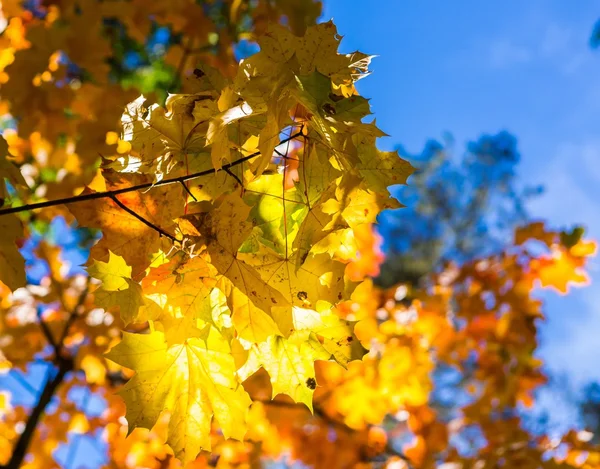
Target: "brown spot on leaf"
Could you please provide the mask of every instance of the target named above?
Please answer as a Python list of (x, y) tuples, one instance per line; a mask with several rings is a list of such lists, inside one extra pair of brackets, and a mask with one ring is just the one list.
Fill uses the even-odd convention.
[(303, 291), (299, 291), (297, 295), (298, 299), (302, 301), (306, 301), (308, 297), (307, 293)]
[(330, 115), (334, 115), (336, 114), (336, 110), (334, 106), (330, 103), (325, 103), (324, 105), (323, 103), (322, 109), (326, 114)]

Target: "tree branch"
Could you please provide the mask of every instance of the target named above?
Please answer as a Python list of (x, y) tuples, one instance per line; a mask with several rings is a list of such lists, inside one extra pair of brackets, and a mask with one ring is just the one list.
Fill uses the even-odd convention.
[[(328, 424), (349, 433), (357, 432), (357, 430), (334, 418), (329, 415), (318, 405), (314, 405), (314, 415), (318, 417)], [(304, 409), (308, 411), (308, 408), (299, 403), (277, 400), (257, 399), (253, 401), (274, 407), (292, 408)], [(394, 456), (400, 458), (408, 465), (409, 469), (413, 467), (411, 462), (407, 456), (393, 447), (390, 441), (388, 441), (385, 448), (384, 452), (379, 455)], [(368, 428), (372, 426), (371, 424)]]
[(155, 225), (145, 218), (135, 212), (128, 207), (119, 200), (116, 195), (111, 195), (111, 199), (122, 209), (146, 225), (152, 229), (156, 231), (162, 236), (169, 238), (172, 242), (177, 242), (177, 239), (172, 235), (168, 233), (161, 228)]
[(42, 315), (42, 311), (38, 311), (37, 317), (41, 328), (44, 335), (49, 343), (56, 352), (57, 348), (57, 344), (56, 341), (55, 341), (51, 331), (45, 321), (43, 320)]
[[(260, 151), (254, 153), (222, 166), (219, 170), (211, 169), (198, 172), (183, 176), (163, 180), (151, 183), (146, 183), (111, 191), (97, 192), (48, 201), (29, 204), (0, 210), (0, 216), (60, 205), (66, 205), (80, 202), (114, 197), (121, 194), (143, 190), (191, 180), (208, 175), (213, 174), (218, 171), (226, 171), (231, 168), (250, 160), (260, 155)], [(284, 144), (303, 135), (301, 131), (280, 141), (279, 145)]]
[(179, 183), (181, 184), (184, 189), (188, 194), (194, 201), (197, 201), (197, 199), (184, 182)]
[[(337, 427), (342, 430), (346, 432), (354, 432), (355, 430), (342, 422), (337, 420), (326, 413), (322, 408), (318, 406), (314, 406), (314, 415), (318, 417), (329, 425)], [(302, 409), (309, 411), (309, 409), (302, 404), (291, 402), (276, 400), (254, 400), (257, 402), (274, 407), (280, 407)]]
[(40, 419), (44, 412), (47, 405), (49, 404), (57, 389), (63, 381), (67, 373), (73, 369), (74, 364), (72, 359), (59, 358), (58, 363), (58, 369), (53, 378), (47, 380), (45, 384), (39, 399), (35, 407), (29, 416), (24, 430), (19, 437), (9, 461), (6, 465), (0, 467), (2, 469), (18, 469), (21, 465), (27, 452), (29, 446)]
[(77, 303), (70, 313), (59, 341), (57, 343), (53, 338), (49, 328), (39, 315), (40, 326), (48, 340), (54, 349), (55, 354), (53, 362), (57, 369), (54, 377), (47, 379), (37, 402), (27, 420), (25, 428), (19, 437), (15, 446), (9, 462), (5, 465), (0, 466), (0, 469), (18, 469), (22, 464), (36, 429), (43, 414), (47, 406), (51, 401), (58, 388), (62, 383), (67, 373), (74, 370), (74, 360), (70, 357), (66, 358), (62, 356), (62, 350), (64, 346), (64, 341), (72, 324), (78, 316), (78, 311), (86, 299), (89, 289), (89, 276), (88, 283), (80, 295)]
[(243, 189), (243, 184), (241, 180), (237, 175), (232, 172), (227, 168), (223, 170), (230, 176), (235, 179), (238, 184), (242, 187), (242, 191)]
[(69, 332), (70, 328), (73, 324), (79, 315), (78, 311), (85, 301), (89, 292), (90, 277), (88, 276), (86, 281), (86, 285), (84, 289), (81, 293), (75, 306), (72, 310), (65, 324), (63, 331), (59, 340), (57, 344), (56, 354), (57, 358), (60, 356), (64, 347), (64, 342)]
[(185, 65), (189, 57), (192, 52), (192, 46), (194, 38), (190, 38), (186, 46), (182, 45), (183, 53), (174, 75), (173, 79), (169, 87), (171, 89), (173, 89), (177, 83), (181, 80), (181, 75), (184, 71)]

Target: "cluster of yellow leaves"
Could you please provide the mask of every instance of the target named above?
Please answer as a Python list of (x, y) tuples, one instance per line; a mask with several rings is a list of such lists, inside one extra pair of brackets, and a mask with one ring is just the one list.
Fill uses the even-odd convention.
[[(57, 0), (34, 2), (7, 0), (0, 3), (0, 120), (9, 124), (0, 140), (0, 207), (6, 206), (5, 178), (15, 189), (20, 199), (27, 202), (73, 196), (92, 181), (97, 172), (99, 155), (118, 155), (122, 148), (116, 133), (124, 105), (138, 94), (135, 89), (115, 79), (114, 64), (120, 62), (119, 54), (126, 37), (143, 45), (156, 27), (166, 27), (179, 42), (170, 43), (163, 60), (180, 75), (181, 87), (186, 90), (198, 59), (228, 74), (235, 73), (236, 63), (233, 52), (236, 42), (243, 39), (251, 40), (264, 31), (269, 23), (285, 19), (293, 29), (300, 33), (320, 15), (321, 2), (311, 0), (242, 2), (235, 0), (212, 2), (181, 0), (176, 2), (119, 0), (107, 2), (94, 0)], [(11, 236), (2, 239), (0, 260), (15, 271), (0, 270), (0, 279), (13, 289), (24, 286), (23, 262), (12, 246), (13, 240), (24, 237), (14, 216), (2, 216), (0, 228)], [(55, 207), (38, 212), (39, 219), (50, 220), (59, 214), (66, 215), (64, 207)], [(11, 129), (12, 118), (19, 124)], [(22, 176), (13, 164), (20, 165)]]
[[(397, 155), (377, 151), (374, 138), (383, 133), (361, 119), (370, 113), (367, 100), (352, 92), (354, 82), (365, 73), (369, 58), (361, 54), (337, 54), (339, 40), (332, 22), (308, 28), (305, 37), (296, 37), (282, 27), (273, 27), (258, 40), (262, 51), (244, 61), (232, 81), (207, 66), (197, 69), (197, 93), (170, 96), (164, 108), (154, 105), (146, 107), (143, 97), (129, 104), (123, 117), (123, 140), (129, 143), (128, 154), (106, 164), (101, 176), (108, 190), (154, 182), (147, 192), (128, 192), (115, 198), (77, 204), (70, 209), (81, 225), (102, 228), (104, 238), (92, 249), (90, 274), (103, 282), (96, 301), (105, 308), (119, 308), (123, 323), (150, 323), (150, 334), (127, 333), (107, 357), (137, 373), (123, 390), (130, 428), (151, 428), (165, 409), (170, 412), (167, 440), (178, 458), (191, 462), (202, 449), (211, 449), (210, 428), (213, 416), (225, 437), (243, 439), (251, 399), (240, 384), (262, 368), (269, 373), (273, 395), (284, 394), (312, 408), (313, 393), (319, 384), (313, 367), (316, 360), (332, 361), (345, 366), (365, 353), (353, 333), (353, 324), (336, 316), (334, 306), (349, 298), (361, 276), (345, 273), (349, 262), (356, 254), (358, 239), (382, 209), (399, 206), (389, 196), (387, 185), (404, 182), (413, 169)], [(287, 178), (289, 158), (295, 160), (296, 177)], [(191, 173), (200, 175), (186, 182), (182, 178)], [(136, 213), (123, 213), (121, 203)]]
[[(538, 322), (542, 318), (541, 303), (531, 297), (536, 281), (533, 269), (546, 255), (524, 241), (543, 237), (521, 229), (525, 237), (507, 252), (460, 267), (450, 265), (422, 290), (404, 284), (383, 292), (367, 281), (359, 285), (348, 300), (338, 302), (333, 310), (294, 310), (294, 333), (285, 338), (279, 335), (244, 349), (244, 339), (236, 339), (223, 292), (213, 289), (205, 302), (196, 302), (196, 293), (211, 288), (200, 281), (187, 291), (180, 287), (185, 276), (207, 266), (198, 257), (188, 260), (188, 269), (173, 273), (170, 263), (151, 268), (141, 285), (130, 280), (132, 269), (119, 257), (110, 253), (108, 262), (96, 261), (88, 270), (103, 283), (89, 285), (95, 295), (119, 295), (136, 283), (145, 302), (154, 301), (161, 309), (148, 334), (127, 333), (119, 344), (120, 319), (98, 309), (89, 294), (65, 340), (65, 348), (76, 357), (75, 369), (86, 374), (71, 377), (60, 390), (58, 410), (45, 417), (34, 441), (35, 457), (28, 467), (52, 467), (56, 449), (80, 435), (94, 435), (106, 442), (110, 468), (179, 468), (177, 444), (164, 445), (174, 434), (181, 439), (192, 433), (201, 437), (200, 446), (213, 448), (191, 459), (185, 467), (257, 467), (266, 461), (301, 462), (316, 468), (367, 467), (379, 462), (391, 467), (434, 468), (445, 462), (453, 467), (493, 467), (498, 464), (525, 468), (592, 467), (599, 450), (572, 433), (558, 443), (526, 432), (516, 414), (519, 405), (531, 405), (533, 392), (544, 380), (539, 360), (534, 357)], [(40, 287), (5, 295), (2, 317), (11, 318), (2, 328), (1, 349), (17, 367), (26, 365), (34, 355), (47, 353), (33, 306), (45, 303), (44, 319), (56, 338), (62, 333), (67, 312), (73, 308), (84, 286), (81, 277), (66, 279), (60, 275), (59, 253), (49, 245), (40, 248), (37, 254), (51, 266), (51, 274)], [(431, 393), (442, 383), (431, 376), (447, 365), (460, 374), (462, 383), (454, 394), (466, 393), (468, 399), (455, 401), (448, 414)], [(346, 371), (326, 358), (349, 348), (339, 347), (337, 330), (358, 320), (352, 343), (370, 348), (362, 360), (350, 362)], [(18, 436), (13, 430), (28, 419), (23, 407), (4, 404), (0, 420), (4, 447), (10, 448)], [(69, 391), (87, 385), (89, 393), (105, 400), (104, 412), (96, 416), (86, 416), (81, 406), (67, 407)], [(303, 402), (296, 385), (306, 378), (305, 371), (318, 383), (311, 403), (315, 413), (283, 396), (271, 401), (273, 391)], [(550, 252), (588, 243), (580, 239), (564, 240), (560, 233), (542, 230)], [(483, 440), (469, 456), (458, 452), (456, 441), (468, 441), (475, 428)], [(357, 249), (366, 254), (377, 238), (362, 237)], [(130, 379), (121, 392), (127, 403), (126, 416), (122, 400), (112, 394), (122, 380)], [(134, 370), (135, 374), (104, 359), (103, 353), (112, 347), (109, 357)], [(183, 453), (198, 451), (194, 440), (186, 438)], [(146, 295), (146, 288), (163, 282), (165, 288)], [(312, 370), (316, 350), (328, 351)], [(17, 347), (6, 343), (22, 334), (27, 334)], [(243, 437), (243, 441), (227, 440), (227, 436)], [(190, 412), (194, 419), (177, 418)], [(214, 420), (199, 418), (214, 413)], [(128, 423), (139, 427), (128, 430)]]
[(550, 253), (539, 258), (531, 265), (530, 275), (533, 279), (537, 279), (542, 287), (551, 287), (562, 294), (566, 294), (570, 285), (585, 285), (589, 283), (589, 278), (584, 269), (585, 263), (587, 258), (596, 254), (597, 247), (595, 242), (581, 240), (581, 229), (576, 228), (572, 233), (555, 233), (546, 231), (542, 222), (537, 222), (517, 231), (515, 235), (515, 243), (519, 245), (531, 238), (535, 239), (550, 249)]
[[(316, 415), (329, 433), (317, 451), (309, 437), (318, 429), (306, 429), (315, 420), (306, 415), (304, 436), (297, 439), (291, 455), (312, 467), (351, 467), (384, 460), (389, 467), (436, 468), (445, 463), (451, 468), (485, 467), (553, 468), (594, 467), (598, 452), (597, 446), (582, 443), (581, 436), (591, 439), (584, 433), (568, 436), (559, 442), (530, 434), (524, 429), (518, 413), (521, 406), (531, 407), (535, 390), (545, 382), (540, 360), (535, 357), (538, 324), (543, 318), (541, 302), (532, 297), (536, 282), (536, 266), (547, 257), (537, 246), (530, 248), (526, 240), (536, 242), (548, 240), (547, 251), (569, 250), (576, 246), (586, 246), (586, 254), (580, 257), (580, 267), (584, 267), (596, 243), (544, 229), (536, 233), (534, 224), (517, 231), (518, 244), (504, 253), (458, 267), (450, 265), (423, 290), (403, 284), (389, 291), (380, 291), (365, 282), (353, 292), (352, 299), (337, 305), (338, 315), (357, 321), (356, 336), (371, 350), (361, 361), (350, 363), (346, 372), (328, 362), (318, 362), (317, 375), (320, 386), (315, 394)], [(449, 404), (437, 401), (436, 394), (443, 391), (447, 375), (460, 377), (460, 384), (445, 390), (455, 397)], [(574, 273), (568, 280), (573, 286), (586, 284)], [(345, 448), (344, 438), (350, 434), (356, 439), (351, 448)], [(463, 445), (470, 445), (471, 450), (465, 454)], [(344, 460), (333, 462), (338, 453)], [(477, 441), (470, 440), (475, 433)]]
[[(261, 51), (242, 62), (236, 74), (230, 78), (206, 64), (198, 67), (190, 84), (193, 93), (170, 95), (164, 108), (140, 97), (127, 106), (121, 120), (123, 131), (118, 143), (120, 156), (106, 158), (91, 184), (81, 194), (84, 199), (68, 206), (80, 226), (100, 229), (103, 237), (90, 251), (89, 275), (100, 282), (94, 293), (96, 306), (118, 314), (123, 324), (132, 328), (108, 354), (110, 360), (136, 373), (120, 393), (126, 402), (129, 429), (153, 427), (165, 410), (170, 413), (166, 440), (179, 460), (193, 461), (201, 450), (211, 450), (210, 430), (214, 418), (224, 436), (242, 440), (247, 430), (247, 417), (252, 399), (241, 384), (260, 370), (267, 370), (274, 395), (284, 394), (312, 409), (313, 394), (318, 385), (314, 362), (329, 361), (344, 366), (366, 353), (353, 332), (354, 324), (337, 316), (335, 306), (348, 299), (378, 255), (369, 255), (370, 227), (382, 209), (400, 207), (388, 192), (388, 185), (405, 183), (413, 168), (393, 152), (380, 152), (375, 145), (375, 138), (384, 134), (372, 123), (362, 122), (370, 113), (369, 101), (355, 93), (354, 82), (366, 74), (370, 58), (362, 53), (337, 54), (340, 39), (332, 22), (309, 27), (304, 36), (295, 36), (286, 28), (273, 25), (258, 40)], [(103, 382), (97, 358), (88, 353), (79, 362), (90, 382)], [(89, 353), (95, 345), (86, 337), (80, 346)], [(359, 261), (355, 260), (360, 243), (365, 245)], [(110, 191), (108, 196), (97, 197), (98, 191)]]

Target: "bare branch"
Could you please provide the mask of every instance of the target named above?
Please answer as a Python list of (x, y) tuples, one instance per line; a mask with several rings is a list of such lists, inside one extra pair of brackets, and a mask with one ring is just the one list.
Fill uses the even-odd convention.
[(161, 228), (155, 225), (128, 207), (119, 200), (116, 195), (111, 195), (110, 198), (122, 209), (146, 225), (152, 229), (156, 231), (162, 236), (168, 237), (171, 241), (176, 242), (178, 241), (174, 236), (168, 233)]
[(224, 171), (230, 176), (236, 180), (236, 181), (242, 188), (243, 190), (243, 184), (239, 177), (232, 172), (229, 168), (224, 169)]
[(197, 201), (197, 199), (184, 182), (179, 183), (181, 184), (184, 189), (188, 194), (188, 195), (192, 197), (194, 201)]
[(36, 405), (29, 416), (24, 430), (17, 441), (10, 459), (6, 465), (0, 467), (0, 469), (16, 469), (20, 468), (27, 452), (35, 431), (44, 412), (58, 388), (63, 381), (67, 373), (72, 370), (74, 365), (73, 360), (70, 359), (58, 358), (58, 369), (53, 378), (47, 380)]
[[(140, 184), (125, 188), (109, 191), (91, 193), (48, 201), (29, 204), (0, 210), (0, 216), (60, 205), (66, 205), (86, 201), (113, 197), (121, 194), (159, 187), (176, 183), (180, 183), (198, 178), (204, 176), (213, 174), (218, 171), (222, 170), (224, 171), (250, 160), (260, 155), (260, 151), (254, 153), (222, 166), (221, 170), (210, 169), (175, 178), (165, 179), (157, 182)], [(283, 140), (278, 144), (280, 145), (302, 136), (301, 131)]]
[(57, 344), (56, 341), (55, 341), (51, 331), (45, 321), (43, 320), (42, 315), (42, 311), (40, 310), (37, 315), (40, 326), (44, 335), (49, 343), (56, 352), (57, 348)]
[(69, 332), (70, 328), (73, 324), (79, 315), (79, 310), (85, 301), (89, 292), (90, 277), (87, 277), (87, 281), (86, 285), (84, 289), (79, 296), (78, 301), (74, 308), (72, 310), (67, 320), (59, 341), (57, 343), (57, 356), (61, 354), (62, 350), (64, 347), (64, 342)]
[(72, 324), (78, 316), (78, 312), (88, 294), (89, 282), (80, 295), (77, 303), (70, 313), (64, 330), (58, 342), (55, 341), (47, 325), (40, 316), (39, 319), (42, 330), (53, 347), (55, 352), (54, 363), (57, 369), (53, 377), (47, 379), (37, 402), (27, 420), (25, 428), (19, 437), (15, 446), (9, 462), (5, 465), (0, 466), (0, 469), (20, 469), (36, 429), (47, 406), (51, 401), (58, 388), (62, 383), (67, 373), (74, 370), (74, 359), (63, 357), (61, 353), (64, 345), (64, 341)]

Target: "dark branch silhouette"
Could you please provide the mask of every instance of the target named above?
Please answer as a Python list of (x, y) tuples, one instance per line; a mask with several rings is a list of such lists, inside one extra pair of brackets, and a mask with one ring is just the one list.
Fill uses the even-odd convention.
[[(60, 338), (56, 340), (40, 314), (38, 317), (42, 331), (54, 351), (54, 358), (53, 363), (56, 368), (54, 376), (47, 379), (36, 404), (27, 420), (25, 428), (16, 443), (10, 460), (6, 465), (1, 465), (0, 469), (17, 469), (21, 466), (40, 420), (47, 406), (68, 373), (74, 370), (74, 361), (72, 357), (64, 357), (62, 353), (64, 342), (72, 325), (79, 315), (79, 310), (88, 294), (89, 282), (80, 296), (76, 305), (70, 313)], [(15, 207), (0, 210), (0, 216), (54, 206), (72, 204), (85, 201), (108, 198), (114, 201), (119, 207), (151, 228), (174, 242), (179, 242), (175, 237), (136, 213), (120, 201), (117, 196), (121, 194), (177, 183), (183, 185), (187, 192), (195, 199), (185, 184), (185, 181), (191, 180), (207, 175), (213, 174), (221, 170), (232, 176), (241, 184), (240, 180), (229, 169), (259, 156), (261, 152), (257, 152), (222, 166), (219, 170), (212, 169), (174, 178), (162, 180), (155, 183), (147, 183), (111, 191), (98, 192)], [(303, 135), (302, 130), (279, 142), (279, 146)]]
[(193, 198), (194, 201), (197, 201), (197, 199), (184, 182), (179, 183), (181, 184), (184, 189), (188, 194), (189, 196)]
[(124, 204), (118, 199), (116, 195), (111, 195), (110, 197), (120, 208), (140, 221), (152, 229), (156, 231), (162, 236), (168, 237), (171, 241), (176, 242), (178, 241), (174, 236), (168, 233), (161, 228), (154, 224), (131, 209)]
[[(140, 184), (125, 188), (109, 191), (89, 193), (60, 199), (23, 205), (0, 210), (0, 216), (60, 205), (66, 205), (86, 201), (107, 198), (111, 198), (123, 194), (167, 185), (177, 183), (181, 183), (221, 171), (227, 171), (231, 168), (250, 160), (260, 155), (259, 151), (222, 166), (219, 170), (211, 169), (198, 172), (174, 178), (166, 179), (156, 182)], [(301, 129), (300, 131), (280, 141), (278, 145), (286, 143), (303, 135)]]
[[(315, 403), (314, 404), (314, 416), (319, 418), (328, 425), (349, 434), (360, 431), (349, 426), (343, 422), (329, 415), (322, 407)], [(278, 407), (294, 409), (303, 409), (307, 411), (310, 410), (303, 404), (282, 400), (254, 399), (254, 402), (260, 402), (265, 405), (273, 407)], [(411, 469), (413, 468), (410, 460), (404, 453), (395, 449), (388, 440), (384, 450), (384, 454), (395, 456), (403, 460), (407, 465)], [(366, 458), (365, 461), (375, 461), (377, 457), (373, 458)]]
[(62, 383), (67, 373), (74, 370), (74, 361), (72, 357), (64, 357), (62, 354), (62, 349), (70, 327), (78, 316), (78, 312), (88, 294), (88, 286), (86, 286), (80, 295), (77, 304), (70, 312), (59, 342), (55, 341), (48, 327), (43, 320), (41, 316), (39, 316), (40, 325), (47, 339), (54, 350), (54, 358), (53, 363), (56, 368), (54, 376), (48, 377), (39, 397), (38, 401), (27, 419), (24, 431), (20, 435), (15, 445), (10, 459), (6, 465), (0, 465), (0, 469), (18, 469), (22, 464), (34, 434), (47, 406), (51, 401), (58, 388)]

